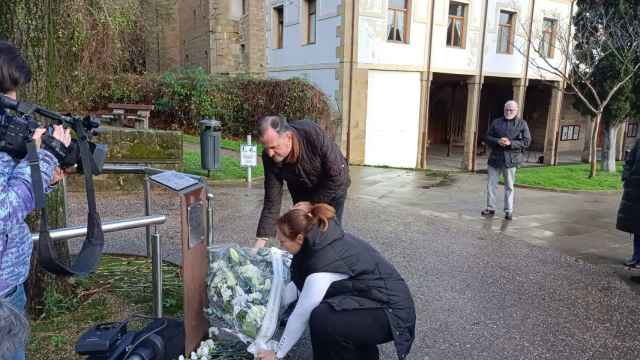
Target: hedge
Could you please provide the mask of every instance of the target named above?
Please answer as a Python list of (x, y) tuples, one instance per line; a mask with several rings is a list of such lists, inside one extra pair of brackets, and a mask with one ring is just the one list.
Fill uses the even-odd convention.
[(256, 117), (272, 114), (282, 115), (290, 119), (311, 119), (316, 121), (333, 135), (335, 129), (330, 125), (331, 115), (329, 103), (325, 95), (306, 80), (298, 78), (283, 80), (258, 78), (245, 75), (211, 75), (201, 68), (173, 70), (162, 75), (122, 75), (109, 79), (93, 79), (94, 86), (85, 93), (86, 108), (94, 111), (106, 109), (108, 102), (137, 103), (153, 103), (157, 108), (152, 114), (151, 123), (152, 127), (180, 130), (191, 133), (197, 132), (198, 122), (203, 118), (215, 118), (222, 122), (226, 136), (241, 137), (252, 132)]

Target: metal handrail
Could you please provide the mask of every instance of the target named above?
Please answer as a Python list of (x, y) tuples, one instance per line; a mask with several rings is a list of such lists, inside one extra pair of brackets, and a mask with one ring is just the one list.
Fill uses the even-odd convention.
[[(102, 224), (102, 229), (104, 233), (108, 233), (137, 228), (165, 223), (167, 219), (165, 215), (153, 215), (149, 216), (144, 216), (131, 219), (108, 222)], [(52, 240), (66, 240), (87, 235), (87, 226), (77, 226), (72, 227), (51, 230), (50, 235)], [(39, 240), (39, 233), (31, 234), (31, 239), (35, 242)]]

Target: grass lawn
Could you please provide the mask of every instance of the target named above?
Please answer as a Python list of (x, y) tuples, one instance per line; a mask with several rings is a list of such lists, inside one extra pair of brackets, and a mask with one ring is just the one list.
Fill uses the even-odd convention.
[[(222, 139), (221, 147), (224, 149), (240, 152), (240, 145), (246, 143), (246, 140), (236, 140), (225, 138)], [(199, 145), (200, 143), (199, 136), (190, 135), (186, 134), (183, 134), (183, 142), (189, 144), (194, 144)], [(258, 148), (257, 151), (259, 157), (263, 149), (261, 144), (258, 144)], [(256, 144), (254, 140), (252, 140), (254, 145)]]
[[(211, 179), (216, 180), (238, 180), (246, 178), (246, 168), (240, 166), (239, 160), (228, 156), (221, 156), (221, 170), (211, 170)], [(196, 151), (190, 151), (185, 149), (183, 152), (183, 160), (184, 172), (207, 177), (207, 171), (201, 168), (201, 162), (200, 153)], [(253, 168), (252, 173), (252, 177), (256, 177), (263, 176), (264, 170), (262, 164), (258, 164), (258, 166)]]
[[(58, 289), (52, 281), (47, 288), (44, 295), (44, 304), (39, 317), (31, 320), (31, 332), (28, 347), (28, 358), (32, 360), (73, 359), (84, 359), (74, 353), (75, 343), (82, 333), (98, 323), (119, 321), (131, 318), (127, 329), (136, 331), (147, 325), (145, 320), (130, 317), (134, 314), (150, 315), (152, 311), (151, 278), (151, 263), (148, 258), (104, 255), (97, 270), (87, 278), (71, 278), (65, 289)], [(163, 316), (181, 318), (182, 308), (183, 286), (179, 267), (169, 263), (163, 263)], [(242, 348), (234, 344), (218, 343), (218, 350), (209, 358), (219, 360), (249, 360), (253, 357)]]
[[(81, 359), (74, 352), (75, 343), (82, 333), (97, 323), (124, 320), (132, 314), (151, 314), (151, 265), (149, 259), (134, 257), (121, 257), (104, 255), (96, 272), (85, 279), (71, 278), (67, 289), (58, 289), (53, 282), (49, 283), (44, 294), (44, 304), (41, 310), (42, 314), (36, 319), (31, 319), (31, 333), (28, 348), (29, 359)], [(163, 263), (163, 302), (165, 316), (179, 316), (182, 310), (182, 281), (179, 275), (180, 268), (172, 264)], [(144, 327), (142, 322), (136, 320), (128, 327), (134, 330)]]
[(618, 172), (614, 174), (604, 172), (598, 168), (597, 176), (591, 179), (588, 176), (590, 172), (590, 165), (586, 164), (566, 165), (522, 168), (518, 170), (516, 177), (516, 184), (532, 186), (551, 189), (568, 190), (597, 191), (610, 191), (622, 189), (621, 174), (623, 162), (618, 162), (617, 166)]

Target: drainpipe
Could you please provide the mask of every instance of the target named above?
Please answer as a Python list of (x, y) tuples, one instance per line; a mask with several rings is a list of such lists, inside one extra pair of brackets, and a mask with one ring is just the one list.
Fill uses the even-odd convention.
[(524, 104), (518, 104), (522, 108), (520, 113), (524, 113), (524, 105), (526, 102), (526, 94), (528, 86), (528, 74), (530, 59), (530, 55), (531, 41), (533, 26), (534, 17), (535, 5), (536, 0), (532, 0), (532, 4), (530, 10), (530, 16), (528, 33), (527, 40), (527, 46), (525, 54), (525, 65), (523, 83), (524, 85), (522, 91), (523, 93), (522, 98)]
[(356, 6), (357, 0), (351, 0), (352, 7), (351, 22), (351, 36), (350, 43), (351, 45), (349, 81), (349, 112), (347, 120), (347, 134), (346, 155), (347, 161), (350, 162), (351, 132), (352, 105), (353, 89), (353, 74), (355, 66), (354, 55), (355, 34), (356, 12)]
[(489, 1), (485, 0), (484, 9), (484, 15), (482, 35), (480, 57), (479, 80), (480, 84), (479, 85), (480, 87), (478, 96), (480, 97), (477, 101), (475, 112), (476, 118), (474, 125), (474, 136), (472, 150), (472, 162), (471, 171), (474, 172), (476, 171), (476, 164), (478, 136), (478, 130), (479, 118), (481, 95), (483, 81), (484, 63), (484, 57), (486, 37), (486, 33), (488, 13), (488, 5)]
[[(572, 0), (570, 10), (570, 19), (568, 27), (568, 34), (569, 34), (568, 38), (570, 41), (572, 33), (573, 16), (575, 1), (577, 0)], [(553, 155), (554, 156), (553, 165), (558, 165), (558, 158), (559, 142), (557, 138), (554, 144)], [(568, 52), (565, 56), (565, 62), (564, 66), (563, 73), (566, 76), (568, 68), (569, 56)], [(566, 88), (566, 80), (562, 78), (561, 85), (561, 92)], [(559, 102), (560, 112), (562, 109), (564, 98), (563, 94)], [(559, 133), (559, 128), (556, 128), (556, 133)], [(560, 127), (560, 123), (558, 120), (558, 127)], [(558, 136), (555, 137), (558, 138)]]
[[(428, 134), (429, 112), (431, 91), (429, 90), (428, 96), (426, 98), (424, 121), (422, 137), (423, 139), (423, 145), (421, 159), (421, 167), (425, 169), (427, 165), (428, 147)], [(434, 18), (434, 14), (435, 4), (436, 0), (431, 0), (431, 14), (429, 34), (427, 49), (427, 81), (431, 82), (432, 71), (431, 73), (432, 48), (433, 38)], [(429, 88), (432, 86), (429, 84)]]

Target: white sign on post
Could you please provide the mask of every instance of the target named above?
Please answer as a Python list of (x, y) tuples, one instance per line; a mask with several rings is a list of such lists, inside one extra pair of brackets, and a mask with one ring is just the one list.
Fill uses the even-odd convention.
[(252, 145), (251, 140), (251, 135), (247, 135), (247, 144), (241, 144), (241, 166), (246, 167), (247, 169), (247, 183), (249, 188), (251, 188), (251, 183), (252, 179), (251, 172), (252, 167), (257, 166), (257, 145)]
[(241, 146), (241, 166), (246, 167), (253, 167), (257, 166), (257, 145), (243, 144)]

